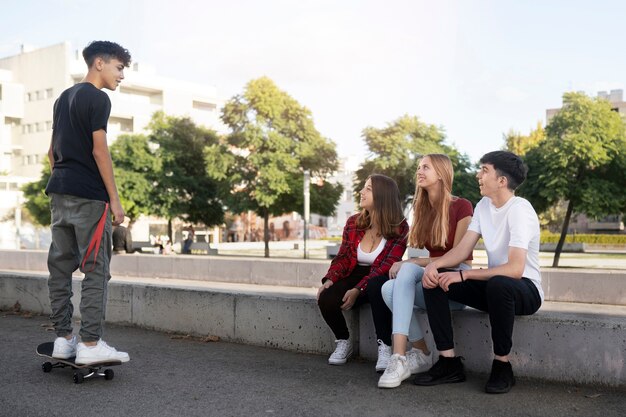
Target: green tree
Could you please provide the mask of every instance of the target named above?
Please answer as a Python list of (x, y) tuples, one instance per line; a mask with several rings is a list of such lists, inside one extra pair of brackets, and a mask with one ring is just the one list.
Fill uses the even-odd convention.
[(538, 122), (536, 128), (531, 131), (529, 135), (522, 135), (521, 133), (511, 130), (504, 136), (505, 144), (505, 150), (515, 153), (516, 155), (523, 156), (531, 149), (537, 146), (542, 141), (545, 139), (545, 131), (540, 121)]
[(160, 171), (160, 161), (151, 148), (148, 138), (144, 135), (120, 135), (110, 147), (110, 151), (114, 166), (116, 182), (121, 202), (126, 215), (130, 218), (129, 230), (141, 214), (152, 214), (158, 211), (155, 207), (153, 188)]
[[(209, 146), (205, 152), (207, 163), (207, 170), (213, 178), (230, 180), (230, 190), (227, 200), (228, 208), (234, 212), (252, 210), (264, 218), (265, 257), (269, 257), (269, 216), (282, 214), (286, 212), (301, 210), (301, 201), (296, 194), (301, 194), (303, 171), (310, 170), (312, 177), (324, 179), (337, 168), (337, 156), (334, 143), (323, 137), (315, 128), (310, 110), (300, 104), (285, 92), (281, 90), (267, 76), (251, 81), (247, 84), (243, 93), (234, 97), (226, 103), (222, 112), (222, 120), (232, 131), (219, 146)], [(328, 184), (320, 189), (337, 197), (329, 207), (334, 207), (341, 192), (341, 187)], [(215, 161), (218, 155), (228, 152), (225, 161)]]
[[(140, 214), (152, 214), (150, 194), (152, 188), (152, 180), (158, 167), (157, 161), (150, 151), (145, 137), (141, 135), (122, 135), (110, 147), (111, 156), (113, 161), (116, 183), (125, 214), (130, 218), (129, 229)], [(42, 226), (49, 226), (51, 221), (49, 198), (44, 192), (51, 174), (50, 167), (47, 156), (44, 161), (41, 176), (39, 180), (26, 184), (22, 189), (26, 200), (24, 206), (36, 223)]]
[[(149, 126), (151, 131), (148, 140), (158, 146), (155, 153), (159, 161), (159, 170), (153, 184), (152, 200), (151, 206), (154, 213), (168, 219), (168, 237), (173, 238), (172, 221), (175, 217), (194, 223), (202, 223), (208, 226), (222, 223), (224, 214), (223, 204), (220, 197), (221, 181), (208, 174), (205, 159), (205, 149), (220, 144), (216, 132), (196, 125), (190, 118), (166, 116), (163, 112), (156, 112)], [(216, 160), (211, 162), (223, 167), (223, 163), (216, 154)]]
[[(535, 147), (545, 139), (545, 130), (540, 122), (538, 122), (536, 128), (527, 135), (524, 135), (511, 129), (504, 137), (504, 150), (510, 151), (522, 157), (531, 149)], [(560, 227), (563, 223), (565, 212), (565, 203), (561, 200), (542, 212), (538, 214), (541, 227), (551, 230)]]
[(447, 153), (449, 157), (450, 157), (454, 167), (454, 173), (453, 194), (467, 199), (475, 206), (482, 197), (478, 185), (476, 177), (477, 165), (472, 163), (467, 155), (458, 151), (457, 149), (451, 148)]
[(567, 201), (567, 208), (561, 230), (561, 234), (554, 256), (553, 267), (557, 267), (573, 210), (595, 218), (611, 214), (624, 213), (626, 206), (626, 141), (626, 130), (623, 120), (617, 112), (612, 111), (610, 103), (603, 99), (593, 99), (581, 93), (565, 93), (563, 100), (563, 108), (550, 121), (546, 128), (546, 138), (526, 154), (525, 161), (529, 168), (528, 178), (519, 190), (519, 194), (528, 198), (538, 212), (543, 212), (561, 200)]
[(475, 204), (480, 198), (475, 176), (475, 170), (466, 154), (459, 153), (455, 148), (444, 143), (445, 135), (442, 128), (424, 123), (414, 116), (403, 115), (383, 128), (366, 127), (363, 131), (362, 135), (370, 152), (368, 159), (361, 165), (356, 174), (357, 178), (354, 189), (355, 197), (362, 188), (368, 176), (374, 173), (383, 174), (395, 180), (399, 187), (401, 196), (405, 198), (405, 206), (410, 203), (415, 191), (415, 173), (421, 156), (430, 153), (443, 153), (448, 155), (452, 161), (455, 171), (453, 193), (468, 199)]
[(51, 175), (51, 171), (49, 161), (46, 155), (43, 162), (41, 177), (39, 180), (25, 184), (22, 188), (23, 194), (25, 199), (24, 206), (36, 224), (45, 227), (51, 225), (51, 216), (49, 198), (45, 193), (45, 189)]
[[(331, 216), (335, 214), (336, 203), (340, 199), (344, 187), (340, 184), (333, 184), (327, 181), (320, 181), (318, 182), (313, 180), (310, 184), (310, 212), (325, 216)], [(289, 193), (281, 194), (275, 204), (278, 207), (288, 207), (291, 211), (295, 211), (304, 216), (304, 175), (295, 175), (288, 178), (288, 181), (291, 192)]]

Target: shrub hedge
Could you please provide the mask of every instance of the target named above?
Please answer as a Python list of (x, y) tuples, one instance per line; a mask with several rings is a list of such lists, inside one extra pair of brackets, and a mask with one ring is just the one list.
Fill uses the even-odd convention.
[[(626, 244), (626, 234), (567, 234), (565, 242), (568, 243), (579, 243), (602, 244), (613, 245)], [(558, 243), (560, 236), (560, 234), (543, 231), (541, 233), (541, 243)]]
[[(567, 234), (565, 242), (568, 243), (582, 243), (600, 244), (615, 245), (626, 244), (626, 234)], [(541, 231), (541, 243), (557, 243), (561, 234), (546, 231)], [(337, 236), (338, 237), (329, 237), (325, 240), (338, 243), (341, 243), (341, 237)]]

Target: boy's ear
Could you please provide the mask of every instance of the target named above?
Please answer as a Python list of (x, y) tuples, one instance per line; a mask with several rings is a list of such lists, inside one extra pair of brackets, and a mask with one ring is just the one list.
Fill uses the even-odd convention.
[(100, 71), (102, 70), (104, 64), (104, 60), (100, 57), (96, 57), (93, 62), (93, 66), (92, 67), (97, 70)]

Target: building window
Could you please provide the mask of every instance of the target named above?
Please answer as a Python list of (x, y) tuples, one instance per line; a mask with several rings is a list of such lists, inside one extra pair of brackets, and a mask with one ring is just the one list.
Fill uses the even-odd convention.
[(36, 99), (39, 100), (43, 99), (43, 92), (39, 90), (37, 91), (36, 92)]
[(44, 130), (43, 123), (39, 122), (37, 122), (36, 125), (36, 131), (39, 132), (43, 131)]
[(52, 121), (46, 121), (45, 123), (46, 127), (46, 131), (48, 131), (52, 130)]
[(216, 105), (212, 103), (203, 102), (194, 100), (192, 104), (193, 105), (193, 109), (210, 112), (214, 111), (216, 109)]
[(122, 118), (118, 117), (109, 117), (109, 130), (112, 132), (120, 132), (129, 133), (133, 132), (134, 125), (133, 123), (133, 119)]
[(30, 102), (32, 97), (32, 92), (31, 94), (30, 92), (26, 94), (26, 101), (29, 102)]
[(46, 90), (46, 99), (54, 98), (53, 97), (53, 89), (51, 88), (47, 89)]

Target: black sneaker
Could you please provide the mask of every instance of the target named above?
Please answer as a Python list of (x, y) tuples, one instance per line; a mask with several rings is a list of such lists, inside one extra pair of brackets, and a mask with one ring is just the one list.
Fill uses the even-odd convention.
[(504, 362), (494, 359), (492, 365), (491, 373), (488, 381), (485, 387), (485, 391), (488, 393), (508, 393), (515, 384), (515, 379), (510, 362)]
[(456, 383), (465, 381), (466, 379), (464, 371), (464, 367), (461, 361), (462, 357), (459, 356), (451, 358), (440, 356), (438, 360), (428, 371), (417, 374), (413, 381), (415, 385), (425, 386), (429, 386), (447, 383)]

